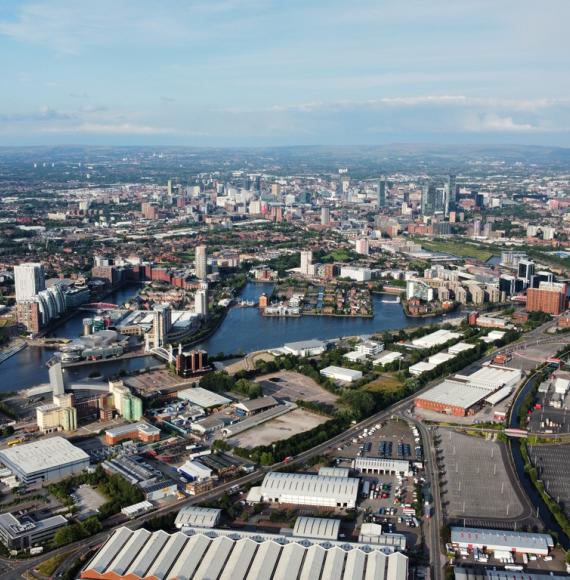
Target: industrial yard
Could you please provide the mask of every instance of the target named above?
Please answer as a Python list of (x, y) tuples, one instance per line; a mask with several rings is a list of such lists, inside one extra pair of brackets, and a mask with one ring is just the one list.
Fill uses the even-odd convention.
[(262, 384), (264, 395), (271, 395), (281, 399), (293, 402), (299, 399), (309, 402), (328, 404), (335, 404), (337, 397), (317, 384), (314, 380), (302, 374), (290, 371), (282, 371), (265, 375), (255, 379)]
[(327, 421), (327, 417), (318, 415), (298, 408), (288, 413), (266, 422), (259, 426), (248, 430), (228, 440), (229, 445), (247, 448), (251, 448), (262, 445), (269, 445), (277, 441), (287, 439), (292, 436), (310, 430)]

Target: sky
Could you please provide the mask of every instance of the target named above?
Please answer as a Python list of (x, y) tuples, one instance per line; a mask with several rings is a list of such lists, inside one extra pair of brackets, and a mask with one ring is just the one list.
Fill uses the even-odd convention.
[(570, 16), (570, 0), (224, 0), (0, 0), (0, 145), (48, 145), (71, 144), (233, 146), (389, 144), (394, 143), (507, 143), (570, 146), (570, 36), (566, 31)]

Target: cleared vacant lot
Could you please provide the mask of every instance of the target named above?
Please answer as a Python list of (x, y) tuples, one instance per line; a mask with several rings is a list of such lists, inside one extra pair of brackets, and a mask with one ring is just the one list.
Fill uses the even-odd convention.
[(567, 516), (570, 517), (570, 480), (568, 476), (570, 469), (570, 445), (539, 445), (535, 446), (529, 446), (529, 454), (532, 464), (536, 467), (538, 478), (543, 481), (545, 487), (552, 498), (556, 501)]
[(444, 467), (442, 500), (446, 506), (448, 516), (457, 518), (500, 519), (512, 520), (523, 514), (523, 506), (512, 484), (506, 468), (501, 443), (465, 435), (450, 430), (438, 429), (441, 440), (437, 447), (442, 450)]
[(274, 442), (286, 439), (294, 435), (310, 430), (329, 420), (325, 417), (310, 413), (302, 409), (296, 409), (275, 419), (269, 421), (260, 426), (244, 432), (229, 440), (231, 445), (247, 448), (251, 448), (262, 445), (268, 445)]
[(306, 401), (323, 403), (328, 404), (335, 404), (337, 396), (325, 390), (310, 378), (302, 374), (290, 371), (280, 371), (259, 377), (255, 380), (262, 384), (264, 395), (271, 395), (278, 398), (294, 402), (300, 399)]
[(401, 381), (395, 376), (395, 373), (382, 373), (378, 378), (364, 386), (364, 390), (371, 392), (384, 392), (391, 393), (399, 389), (402, 385)]

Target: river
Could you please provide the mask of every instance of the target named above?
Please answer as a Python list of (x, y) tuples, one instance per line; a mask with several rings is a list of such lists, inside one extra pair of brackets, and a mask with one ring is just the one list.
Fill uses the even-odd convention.
[[(0, 392), (16, 391), (49, 382), (48, 371), (46, 363), (54, 354), (55, 350), (38, 347), (27, 347), (0, 364)], [(118, 360), (111, 360), (93, 365), (75, 367), (65, 370), (70, 381), (75, 381), (85, 378), (96, 369), (104, 377), (116, 375), (122, 370), (128, 372), (143, 368), (157, 362), (153, 357), (141, 357), (132, 359)], [(79, 312), (55, 329), (49, 336), (75, 338), (81, 336), (83, 319), (90, 316), (89, 312)], [(121, 305), (136, 294), (138, 287), (131, 285), (116, 291), (106, 297), (105, 301)]]
[[(231, 308), (221, 325), (212, 336), (199, 345), (211, 354), (247, 352), (282, 346), (284, 343), (312, 339), (330, 339), (344, 336), (365, 335), (380, 331), (441, 322), (445, 318), (435, 317), (423, 320), (405, 317), (401, 304), (382, 302), (395, 300), (390, 296), (373, 295), (374, 318), (304, 316), (297, 318), (263, 317), (257, 308)], [(46, 363), (53, 355), (53, 350), (28, 346), (0, 365), (0, 392), (15, 391), (49, 382)], [(121, 360), (111, 360), (100, 363), (67, 369), (69, 380), (76, 381), (86, 377), (96, 369), (105, 377), (116, 375), (122, 370), (131, 372), (157, 362), (151, 356)], [(50, 335), (57, 337), (75, 338), (81, 335), (83, 318), (88, 317), (89, 313), (79, 312), (57, 328)], [(247, 283), (240, 298), (257, 301), (262, 292), (272, 292), (272, 284)], [(122, 305), (136, 293), (137, 286), (127, 286), (106, 297), (105, 301)]]
[[(243, 352), (243, 353), (282, 346), (284, 343), (312, 339), (331, 339), (343, 336), (367, 335), (375, 332), (441, 322), (446, 318), (438, 317), (419, 319), (406, 317), (400, 304), (383, 302), (383, 300), (394, 301), (394, 297), (386, 295), (373, 295), (374, 318), (360, 318), (313, 316), (303, 316), (296, 318), (263, 317), (257, 308), (231, 308), (220, 328), (209, 338), (198, 346), (213, 355), (223, 352), (227, 354)], [(272, 284), (248, 283), (242, 293), (242, 299), (256, 302), (263, 292), (270, 294), (273, 288)]]
[[(510, 447), (518, 478), (520, 482), (531, 502), (537, 509), (541, 519), (549, 530), (557, 533), (559, 542), (565, 550), (570, 549), (570, 540), (566, 535), (553, 516), (537, 490), (532, 483), (524, 468), (524, 460), (521, 450), (521, 443), (519, 439), (510, 438)], [(510, 428), (521, 428), (519, 414), (521, 406), (526, 396), (539, 379), (536, 375), (529, 380), (525, 384), (516, 398), (513, 405), (511, 412)]]

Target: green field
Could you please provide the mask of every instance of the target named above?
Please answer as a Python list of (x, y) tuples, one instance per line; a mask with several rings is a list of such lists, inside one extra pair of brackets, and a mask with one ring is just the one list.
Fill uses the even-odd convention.
[(472, 244), (463, 242), (448, 240), (435, 240), (427, 241), (421, 240), (420, 242), (423, 248), (433, 251), (447, 253), (462, 258), (472, 258), (483, 261), (486, 261), (494, 255), (494, 251), (481, 246), (476, 246)]
[(386, 392), (390, 393), (398, 390), (402, 385), (401, 381), (392, 373), (384, 373), (373, 381), (367, 384), (362, 389), (369, 392)]

